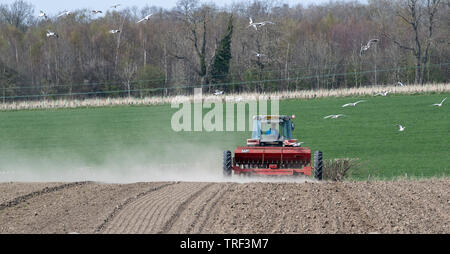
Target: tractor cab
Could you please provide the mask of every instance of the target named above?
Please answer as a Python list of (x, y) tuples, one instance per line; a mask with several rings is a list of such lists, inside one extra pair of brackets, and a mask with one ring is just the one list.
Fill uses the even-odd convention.
[(294, 124), (290, 121), (296, 116), (274, 115), (258, 115), (253, 117), (253, 125), (252, 138), (247, 140), (247, 145), (256, 146), (293, 146), (298, 145), (297, 140), (292, 138), (292, 132), (294, 129)]

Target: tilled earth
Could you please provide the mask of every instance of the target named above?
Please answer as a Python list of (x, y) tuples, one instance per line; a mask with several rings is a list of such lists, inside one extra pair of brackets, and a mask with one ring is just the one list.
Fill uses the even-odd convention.
[(450, 233), (450, 179), (434, 179), (428, 180), (349, 182), (261, 183), (162, 182), (123, 184), (107, 184), (91, 182), (61, 183), (0, 183), (0, 233), (245, 233), (420, 233)]

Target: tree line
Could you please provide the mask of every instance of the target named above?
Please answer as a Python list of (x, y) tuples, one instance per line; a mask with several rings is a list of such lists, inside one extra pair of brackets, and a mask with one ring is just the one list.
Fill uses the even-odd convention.
[[(402, 83), (422, 84), (432, 82), (449, 82), (450, 44), (450, 20), (448, 16), (450, 5), (448, 0), (369, 0), (367, 4), (357, 2), (330, 2), (326, 4), (305, 6), (281, 4), (276, 1), (262, 0), (234, 4), (226, 7), (202, 3), (197, 0), (179, 0), (175, 8), (167, 9), (151, 6), (104, 10), (101, 16), (88, 9), (71, 10), (71, 15), (40, 17), (34, 11), (39, 7), (20, 0), (8, 5), (0, 4), (0, 96), (4, 100), (31, 99), (64, 96), (138, 96), (190, 94), (193, 87), (204, 87), (206, 93), (221, 90), (228, 92), (267, 92), (285, 90), (314, 89), (325, 88), (329, 89)], [(255, 22), (272, 21), (257, 28), (250, 25), (250, 18)], [(360, 49), (372, 39), (377, 39), (366, 51)], [(136, 23), (148, 14), (152, 14), (148, 21)], [(56, 33), (59, 37), (47, 36), (49, 31)]]

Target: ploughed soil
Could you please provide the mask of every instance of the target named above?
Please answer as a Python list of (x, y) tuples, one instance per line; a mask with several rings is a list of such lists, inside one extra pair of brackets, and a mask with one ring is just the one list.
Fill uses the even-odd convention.
[(0, 233), (257, 233), (432, 233), (450, 233), (450, 179), (430, 179), (425, 180), (374, 181), (364, 182), (305, 182), (301, 183), (261, 182), (248, 183), (180, 182), (158, 182), (123, 184), (108, 184), (92, 182), (57, 183), (0, 183)]

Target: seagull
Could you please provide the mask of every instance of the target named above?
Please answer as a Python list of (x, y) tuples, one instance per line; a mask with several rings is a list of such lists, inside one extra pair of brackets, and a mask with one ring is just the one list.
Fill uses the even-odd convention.
[(112, 6), (110, 7), (112, 8), (116, 8), (120, 6), (120, 4), (116, 4)]
[(381, 92), (377, 93), (373, 96), (381, 95), (382, 96), (387, 96), (389, 92), (390, 91), (383, 91)]
[(256, 29), (254, 30), (258, 30), (257, 27), (266, 25), (267, 24), (276, 24), (270, 21), (266, 21), (254, 23), (251, 17), (249, 17), (250, 23), (249, 21), (249, 25), (248, 27), (252, 26), (252, 27)]
[(399, 85), (403, 87), (406, 86), (401, 82), (400, 81), (396, 83), (398, 84), (396, 85)]
[(139, 23), (145, 20), (148, 21), (153, 14), (150, 14), (146, 16), (137, 22), (138, 23)]
[(69, 11), (64, 11), (64, 12), (58, 15), (57, 17), (66, 16), (73, 14)]
[(56, 33), (49, 30), (48, 29), (46, 36), (49, 37), (54, 37), (59, 38), (59, 35)]
[(214, 94), (214, 95), (218, 96), (216, 95), (221, 95), (225, 92), (218, 90), (216, 90)]
[(447, 98), (446, 96), (439, 104), (434, 104), (431, 106), (436, 106), (441, 107), (443, 103)]
[(401, 132), (405, 130), (406, 127), (403, 126), (399, 124), (396, 125), (399, 127), (399, 131)]
[(356, 101), (358, 102), (344, 104), (342, 107), (352, 106), (355, 107), (358, 103), (366, 101), (364, 100), (359, 100), (361, 101)]
[(120, 30), (110, 30), (109, 33), (113, 34), (118, 33), (120, 33)]
[(342, 114), (337, 114), (339, 115), (333, 115), (325, 116), (324, 119), (331, 118), (332, 119), (336, 119), (342, 116), (346, 116)]
[(259, 59), (261, 56), (265, 56), (265, 54), (261, 54), (254, 51), (253, 52)]
[(47, 14), (41, 10), (40, 11), (39, 17), (42, 17), (46, 19), (48, 18)]
[(370, 40), (369, 40), (367, 44), (362, 46), (360, 50), (360, 55), (361, 57), (363, 53), (369, 49), (372, 43), (376, 43), (380, 40), (376, 39), (372, 39)]
[(102, 13), (102, 11), (98, 10), (92, 10), (92, 13), (97, 14)]

